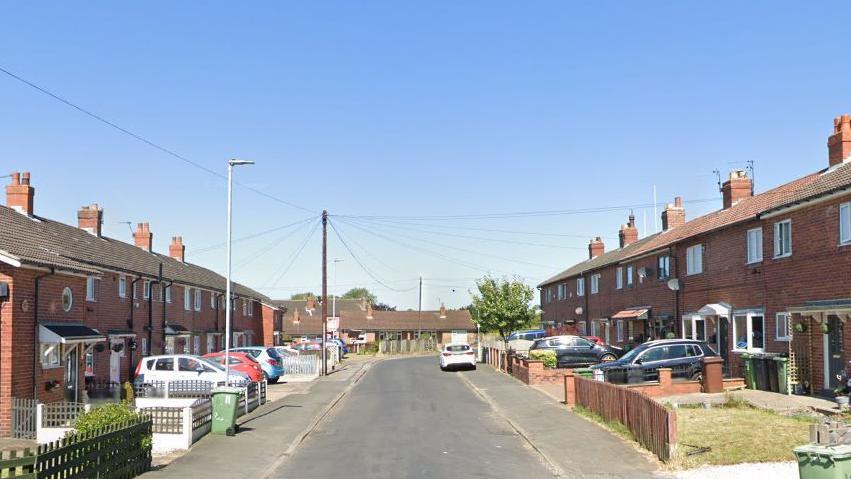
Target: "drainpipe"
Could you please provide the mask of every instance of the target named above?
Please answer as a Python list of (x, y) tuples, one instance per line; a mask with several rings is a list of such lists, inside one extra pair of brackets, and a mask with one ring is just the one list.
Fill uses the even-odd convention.
[(590, 305), (590, 292), (586, 288), (588, 285), (585, 284), (585, 277), (583, 274), (583, 295), (585, 300), (584, 313), (586, 324), (586, 335), (591, 327), (590, 321), (590, 311), (589, 313)]
[(55, 269), (50, 267), (50, 272), (36, 277), (34, 283), (34, 326), (33, 330), (34, 334), (34, 350), (32, 358), (32, 377), (33, 399), (37, 401), (37, 394), (38, 390), (36, 378), (36, 370), (38, 362), (40, 341), (38, 341), (39, 325), (39, 299), (40, 281), (44, 278), (55, 274)]
[[(219, 331), (219, 322), (220, 302), (221, 298), (225, 295), (221, 293), (216, 294), (215, 307), (215, 317), (214, 330), (217, 334)], [(214, 342), (218, 341), (220, 345), (220, 339), (214, 335)], [(214, 343), (214, 349), (218, 349), (218, 345)], [(212, 352), (211, 350), (207, 353)]]
[(676, 338), (681, 338), (683, 333), (682, 328), (682, 316), (680, 312), (680, 301), (681, 291), (684, 287), (684, 282), (680, 278), (678, 264), (678, 259), (675, 247), (669, 248), (671, 258), (673, 259), (674, 277), (680, 281), (681, 287), (674, 291), (675, 297), (675, 313), (674, 317), (675, 321), (674, 329)]
[[(2, 351), (2, 328), (3, 330), (2, 321), (2, 310), (4, 303), (8, 301), (7, 299), (0, 298), (0, 351)], [(2, 386), (2, 368), (0, 368), (0, 386)], [(11, 296), (11, 292), (9, 292), (9, 297)]]
[[(151, 304), (149, 303), (148, 315), (147, 336), (148, 350), (152, 352), (153, 338), (153, 316)], [(163, 266), (161, 262), (159, 265), (158, 278), (156, 284), (160, 284), (160, 292), (162, 300), (163, 306), (163, 311), (165, 311), (165, 295), (163, 279), (162, 274), (162, 270)]]
[[(127, 324), (130, 331), (133, 331), (134, 319), (134, 313), (136, 297), (136, 283), (140, 281), (141, 277), (136, 277), (131, 283), (130, 304), (129, 319)], [(128, 382), (132, 377), (133, 372), (132, 363), (132, 351), (127, 347), (128, 359)]]
[[(165, 282), (165, 281), (161, 279), (161, 288), (163, 288), (163, 297), (162, 320), (161, 327), (163, 339), (162, 354), (165, 354), (165, 331), (167, 320), (167, 304), (168, 304), (165, 300), (165, 289), (171, 287), (174, 282), (172, 281)], [(154, 346), (149, 339), (149, 347), (153, 352), (152, 346)]]

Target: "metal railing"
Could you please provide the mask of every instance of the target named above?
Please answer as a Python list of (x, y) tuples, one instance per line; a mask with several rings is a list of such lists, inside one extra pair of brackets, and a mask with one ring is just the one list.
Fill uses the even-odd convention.
[(318, 376), (320, 371), (320, 366), (321, 360), (319, 355), (305, 354), (306, 355), (290, 356), (283, 357), (281, 363), (285, 371), (285, 381), (287, 376), (302, 376), (309, 377)]
[[(653, 382), (659, 380), (659, 367), (651, 367), (647, 368), (637, 367), (628, 367), (626, 368), (612, 368), (603, 370), (605, 381), (614, 384), (637, 384), (645, 382)], [(687, 380), (692, 379), (691, 376), (693, 369), (691, 365), (683, 364), (684, 365), (664, 366), (672, 370), (672, 379), (677, 380)]]

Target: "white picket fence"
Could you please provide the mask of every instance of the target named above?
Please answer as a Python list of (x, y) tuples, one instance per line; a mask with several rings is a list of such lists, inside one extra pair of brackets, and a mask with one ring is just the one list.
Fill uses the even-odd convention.
[(307, 354), (296, 356), (287, 356), (282, 358), (282, 365), (285, 371), (283, 380), (289, 382), (295, 382), (310, 381), (315, 379), (319, 376), (321, 368), (321, 358), (319, 355)]

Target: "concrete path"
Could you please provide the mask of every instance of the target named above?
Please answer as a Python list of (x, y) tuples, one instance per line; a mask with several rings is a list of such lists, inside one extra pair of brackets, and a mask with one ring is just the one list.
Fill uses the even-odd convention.
[(344, 479), (361, 478), (442, 478), (455, 479), (465, 477), (507, 478), (552, 478), (554, 474), (539, 454), (491, 409), (488, 404), (470, 390), (456, 373), (439, 371), (437, 357), (425, 357), (387, 360), (374, 365), (369, 372), (287, 461), (276, 471), (273, 477), (338, 478)]
[(695, 393), (654, 398), (660, 403), (697, 404), (708, 402), (714, 404), (721, 404), (727, 401), (727, 395), (746, 401), (756, 407), (771, 410), (783, 414), (787, 414), (800, 411), (812, 411), (824, 414), (835, 414), (841, 412), (834, 401), (819, 397), (796, 395), (788, 395), (765, 391), (745, 389), (723, 393), (712, 394), (700, 393)]
[(646, 453), (597, 425), (572, 413), (555, 398), (535, 388), (530, 387), (488, 366), (482, 366), (475, 371), (457, 373), (469, 382), (475, 391), (480, 394), (517, 428), (540, 452), (547, 460), (558, 468), (561, 477), (578, 478), (643, 478), (654, 477), (659, 464)]
[(240, 431), (235, 437), (217, 436), (209, 434), (196, 443), (189, 452), (163, 468), (147, 473), (143, 477), (154, 479), (163, 478), (264, 478), (291, 454), (309, 431), (327, 410), (372, 363), (371, 361), (354, 361), (343, 369), (311, 383), (306, 388), (304, 383), (298, 385), (298, 391), (266, 405), (239, 419)]

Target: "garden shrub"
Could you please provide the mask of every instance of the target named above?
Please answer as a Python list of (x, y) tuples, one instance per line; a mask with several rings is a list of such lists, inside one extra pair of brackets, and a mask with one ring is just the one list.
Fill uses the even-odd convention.
[(535, 360), (539, 360), (543, 362), (545, 368), (556, 368), (557, 364), (557, 357), (555, 352), (550, 350), (534, 350), (529, 353), (530, 359)]
[[(74, 422), (74, 428), (65, 435), (71, 436), (93, 432), (111, 426), (139, 420), (141, 417), (130, 403), (126, 402), (112, 403), (102, 405), (80, 414)], [(144, 437), (140, 444), (140, 448), (147, 448), (151, 446), (151, 436)]]

